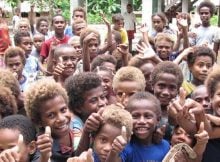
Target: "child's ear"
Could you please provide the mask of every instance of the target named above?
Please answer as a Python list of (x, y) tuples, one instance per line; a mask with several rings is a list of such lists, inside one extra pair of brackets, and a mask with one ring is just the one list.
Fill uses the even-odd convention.
[(28, 153), (31, 155), (35, 153), (37, 146), (36, 145), (36, 141), (31, 141), (28, 145)]

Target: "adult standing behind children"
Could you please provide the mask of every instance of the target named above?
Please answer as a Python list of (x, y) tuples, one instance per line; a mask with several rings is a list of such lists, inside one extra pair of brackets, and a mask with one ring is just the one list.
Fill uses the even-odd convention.
[(132, 52), (132, 39), (134, 39), (134, 34), (136, 31), (136, 18), (134, 12), (133, 14), (133, 9), (132, 5), (128, 3), (127, 5), (127, 9), (126, 7), (127, 11), (123, 14), (124, 20), (124, 28), (126, 29), (128, 37), (129, 45), (129, 52)]

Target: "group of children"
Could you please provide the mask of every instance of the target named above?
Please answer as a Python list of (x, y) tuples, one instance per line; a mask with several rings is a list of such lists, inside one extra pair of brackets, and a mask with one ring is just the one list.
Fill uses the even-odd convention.
[[(123, 26), (124, 20), (122, 15), (116, 14), (112, 16), (113, 28), (103, 14), (100, 14), (107, 28), (106, 40), (102, 44), (99, 32), (88, 27), (86, 19), (86, 14), (83, 8), (79, 7), (73, 10), (73, 22), (71, 27), (67, 27), (63, 15), (55, 15), (52, 19), (53, 32), (48, 32), (49, 23), (47, 19), (43, 18), (38, 19), (33, 37), (29, 25), (22, 20), (18, 24), (18, 28), (14, 36), (14, 47), (9, 47), (4, 54), (5, 69), (0, 69), (0, 158), (0, 162), (62, 162), (66, 161), (71, 162), (81, 161), (86, 162), (161, 162), (171, 158), (173, 161), (208, 162), (206, 161), (217, 162), (220, 155), (220, 106), (220, 71), (216, 64), (216, 54), (207, 43), (193, 46), (190, 41), (202, 37), (197, 33), (192, 34), (189, 30), (189, 21), (187, 14), (179, 13), (177, 17), (178, 33), (167, 26), (167, 21), (163, 13), (158, 13), (151, 16), (155, 32), (149, 34), (145, 24), (139, 29), (143, 36), (137, 46), (137, 54), (133, 56), (129, 52), (127, 34)], [(208, 21), (213, 13), (212, 3), (205, 1), (199, 5), (198, 10), (202, 22), (201, 26), (206, 30), (210, 25), (204, 16), (210, 15)], [(213, 35), (214, 48), (220, 39), (217, 35)], [(181, 149), (187, 146), (189, 149)]]

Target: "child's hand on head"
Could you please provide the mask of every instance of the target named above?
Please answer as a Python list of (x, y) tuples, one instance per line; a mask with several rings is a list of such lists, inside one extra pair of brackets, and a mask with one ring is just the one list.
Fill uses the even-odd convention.
[(22, 152), (23, 146), (23, 137), (20, 133), (19, 135), (18, 141), (17, 145), (12, 148), (5, 150), (4, 151), (0, 153), (0, 162), (15, 162), (20, 160), (19, 157), (19, 153)]
[(100, 125), (102, 122), (103, 121), (102, 114), (104, 110), (104, 108), (102, 108), (96, 113), (92, 113), (88, 118), (85, 123), (84, 127), (84, 131), (89, 133), (97, 131), (100, 126)]
[(128, 142), (127, 135), (126, 127), (124, 126), (122, 126), (121, 133), (121, 135), (116, 137), (113, 142), (112, 145), (112, 151), (116, 153), (120, 153), (125, 147)]
[(67, 161), (68, 162), (94, 162), (94, 159), (92, 155), (92, 149), (88, 149), (90, 150), (84, 152), (78, 157), (69, 158)]
[(44, 159), (42, 160), (47, 162), (50, 158), (52, 149), (52, 144), (53, 140), (52, 142), (51, 132), (51, 128), (48, 126), (46, 126), (45, 131), (45, 133), (37, 137), (37, 143), (36, 141), (37, 147), (39, 150), (41, 154), (41, 159)]
[(93, 33), (88, 34), (84, 39), (83, 41), (83, 45), (87, 45), (88, 44), (90, 40), (96, 40), (97, 38), (96, 34), (92, 32)]

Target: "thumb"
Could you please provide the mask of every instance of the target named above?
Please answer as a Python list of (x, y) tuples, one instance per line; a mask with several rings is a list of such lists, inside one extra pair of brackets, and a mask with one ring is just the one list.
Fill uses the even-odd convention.
[(23, 139), (23, 135), (21, 134), (19, 134), (18, 141), (17, 145), (15, 147), (11, 148), (18, 153), (21, 152), (23, 143), (24, 142)]
[(180, 87), (179, 92), (179, 101), (180, 105), (182, 105), (183, 106), (185, 102), (186, 96), (186, 92), (183, 87)]
[(46, 126), (45, 129), (45, 134), (49, 134), (47, 135), (51, 136), (51, 130), (50, 126)]
[(87, 153), (87, 162), (94, 162), (94, 161), (92, 153), (92, 149), (90, 148)]
[(121, 136), (127, 141), (127, 131), (125, 126), (122, 126), (121, 132)]
[(198, 134), (203, 132), (204, 130), (204, 122), (201, 122), (200, 125), (198, 132)]
[(104, 108), (100, 108), (97, 113), (98, 113), (101, 117), (104, 111)]

